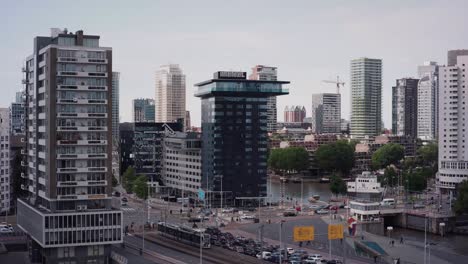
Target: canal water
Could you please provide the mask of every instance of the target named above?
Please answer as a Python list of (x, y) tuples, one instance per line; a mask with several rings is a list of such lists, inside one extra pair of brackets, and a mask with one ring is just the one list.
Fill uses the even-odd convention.
[[(328, 201), (332, 195), (330, 188), (328, 183), (308, 182), (304, 182), (302, 187), (303, 191), (303, 203), (308, 204), (308, 198), (316, 195), (320, 195), (320, 200), (324, 201)], [(301, 183), (294, 183), (290, 180), (288, 183), (284, 183), (284, 201), (291, 200), (300, 202), (301, 196)], [(280, 181), (276, 180), (271, 180), (269, 179), (267, 183), (267, 188), (268, 194), (272, 194), (271, 195), (272, 202), (279, 202), (281, 198), (281, 186)]]

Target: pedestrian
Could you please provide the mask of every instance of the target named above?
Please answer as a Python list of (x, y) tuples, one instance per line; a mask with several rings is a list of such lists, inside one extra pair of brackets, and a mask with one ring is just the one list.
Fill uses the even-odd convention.
[(395, 241), (394, 240), (390, 241), (392, 242), (392, 247), (394, 247)]
[(401, 236), (400, 239), (400, 244), (403, 244), (404, 242), (403, 236)]
[(375, 255), (374, 258), (374, 263), (377, 263), (377, 255)]

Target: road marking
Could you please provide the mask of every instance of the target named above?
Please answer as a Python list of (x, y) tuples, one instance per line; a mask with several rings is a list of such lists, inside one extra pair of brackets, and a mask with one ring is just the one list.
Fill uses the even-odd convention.
[(124, 207), (122, 208), (121, 209), (121, 210), (126, 211), (136, 211), (136, 209), (131, 207)]

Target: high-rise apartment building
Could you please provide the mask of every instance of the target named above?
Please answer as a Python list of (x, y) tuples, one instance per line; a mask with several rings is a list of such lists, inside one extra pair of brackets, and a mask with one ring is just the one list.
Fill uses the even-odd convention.
[(10, 175), (11, 171), (10, 166), (10, 143), (9, 139), (10, 135), (10, 131), (9, 108), (0, 108), (0, 212), (4, 213), (10, 211), (11, 187), (10, 189), (11, 180)]
[(304, 106), (296, 106), (292, 105), (294, 106), (286, 106), (284, 112), (284, 123), (303, 123), (304, 119), (306, 116), (306, 110)]
[(382, 126), (382, 59), (360, 58), (351, 60), (351, 125), (350, 130), (351, 136), (357, 138), (372, 137), (380, 134)]
[(417, 138), (417, 127), (418, 101), (417, 103), (418, 95), (418, 85), (419, 79), (409, 78), (396, 79), (396, 86), (392, 87), (392, 133), (401, 136), (408, 136), (413, 138)]
[(318, 94), (312, 94), (312, 131), (319, 134), (326, 133), (341, 133), (341, 95), (334, 93), (322, 93)]
[(184, 123), (184, 130), (187, 131), (191, 130), (191, 122), (190, 111), (186, 111)]
[(155, 122), (155, 101), (152, 99), (144, 98), (140, 98), (138, 99), (134, 99), (132, 102), (132, 121), (135, 122)]
[(438, 155), (438, 166), (439, 170), (436, 179), (436, 186), (444, 191), (448, 190), (452, 191), (456, 190), (458, 184), (468, 179), (468, 121), (466, 115), (468, 112), (468, 86), (468, 77), (465, 72), (468, 72), (468, 50), (464, 50), (467, 52), (456, 51), (460, 54), (456, 58), (455, 62), (452, 57), (453, 51), (448, 51), (448, 66), (439, 66), (439, 123), (438, 144), (439, 148)]
[[(277, 81), (277, 67), (266, 66), (262, 65), (257, 65), (252, 68), (252, 72), (248, 78), (252, 80)], [(276, 96), (269, 96), (267, 102), (267, 131), (270, 133), (276, 131), (277, 127), (277, 101)]]
[(122, 212), (112, 207), (111, 160), (112, 146), (112, 48), (99, 46), (99, 35), (86, 35), (80, 30), (75, 33), (54, 29), (50, 37), (39, 36), (34, 39), (33, 54), (27, 57), (25, 66), (27, 134), (27, 185), (21, 186), (29, 192), (25, 199), (18, 199), (17, 225), (26, 232), (31, 241), (29, 249), (32, 260), (44, 263), (110, 263), (111, 244), (123, 243), (122, 224)]
[(180, 132), (166, 135), (163, 140), (162, 176), (162, 180), (165, 186), (168, 186), (174, 189), (184, 197), (196, 197), (198, 191), (201, 187), (201, 177), (202, 173), (201, 164), (201, 133), (191, 132), (184, 133)]
[(119, 132), (119, 91), (120, 77), (120, 73), (118, 72), (112, 72), (112, 137), (114, 142), (118, 142)]
[(436, 62), (427, 62), (423, 65), (418, 67), (418, 77), (420, 78), (417, 90), (418, 95), (417, 102), (417, 137), (424, 140), (434, 140), (437, 138), (438, 130), (438, 77), (439, 67)]
[[(197, 84), (198, 88), (195, 96), (200, 97), (202, 102), (202, 189), (219, 192), (223, 184), (223, 197), (230, 199), (237, 197), (257, 197), (266, 195), (267, 159), (267, 122), (266, 117), (268, 113), (267, 105), (268, 97), (288, 94), (288, 90), (282, 87), (290, 82), (280, 81), (252, 80), (246, 79), (246, 72), (226, 72), (222, 71), (214, 73), (214, 78)], [(256, 204), (258, 200), (254, 199)]]
[(162, 65), (156, 73), (155, 101), (156, 115), (156, 122), (175, 122), (180, 119), (184, 119), (186, 112), (186, 82), (185, 76), (178, 64)]

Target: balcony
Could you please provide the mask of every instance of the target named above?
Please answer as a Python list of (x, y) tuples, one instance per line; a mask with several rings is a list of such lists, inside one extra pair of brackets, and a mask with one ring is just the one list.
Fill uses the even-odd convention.
[(91, 91), (108, 91), (107, 86), (98, 86), (86, 85), (82, 84), (84, 85), (58, 85), (57, 88), (59, 90), (67, 90), (82, 91), (86, 91), (90, 90)]
[(91, 131), (107, 131), (107, 126), (58, 126), (57, 129), (57, 131), (84, 131), (82, 132)]
[(107, 113), (59, 113), (58, 112), (57, 117), (67, 117), (84, 118), (107, 118)]
[(58, 140), (57, 143), (57, 145), (107, 145), (107, 140)]
[(58, 154), (57, 157), (57, 159), (107, 159), (107, 154)]
[(105, 180), (100, 181), (82, 180), (78, 180), (76, 181), (58, 181), (57, 184), (58, 187), (72, 187), (77, 186), (75, 187), (92, 186), (107, 186), (107, 181)]
[(83, 167), (79, 168), (75, 167), (71, 167), (67, 168), (57, 168), (57, 173), (81, 173), (98, 172), (107, 172), (107, 167)]
[(107, 78), (108, 76), (107, 72), (92, 72), (74, 71), (58, 71), (57, 74), (57, 76), (66, 76), (85, 77), (100, 77)]
[(56, 59), (59, 62), (76, 63), (85, 64), (89, 63), (90, 64), (107, 64), (109, 60), (105, 59), (98, 59), (88, 58), (74, 57), (68, 58), (70, 57), (60, 57)]
[(107, 100), (105, 99), (83, 99), (74, 98), (70, 99), (57, 99), (57, 104), (85, 104), (83, 105), (92, 104), (107, 104)]
[(75, 194), (61, 195), (57, 195), (57, 199), (60, 200), (77, 200), (94, 199), (103, 199), (107, 198), (107, 195), (105, 194), (91, 194), (81, 193), (79, 194)]

